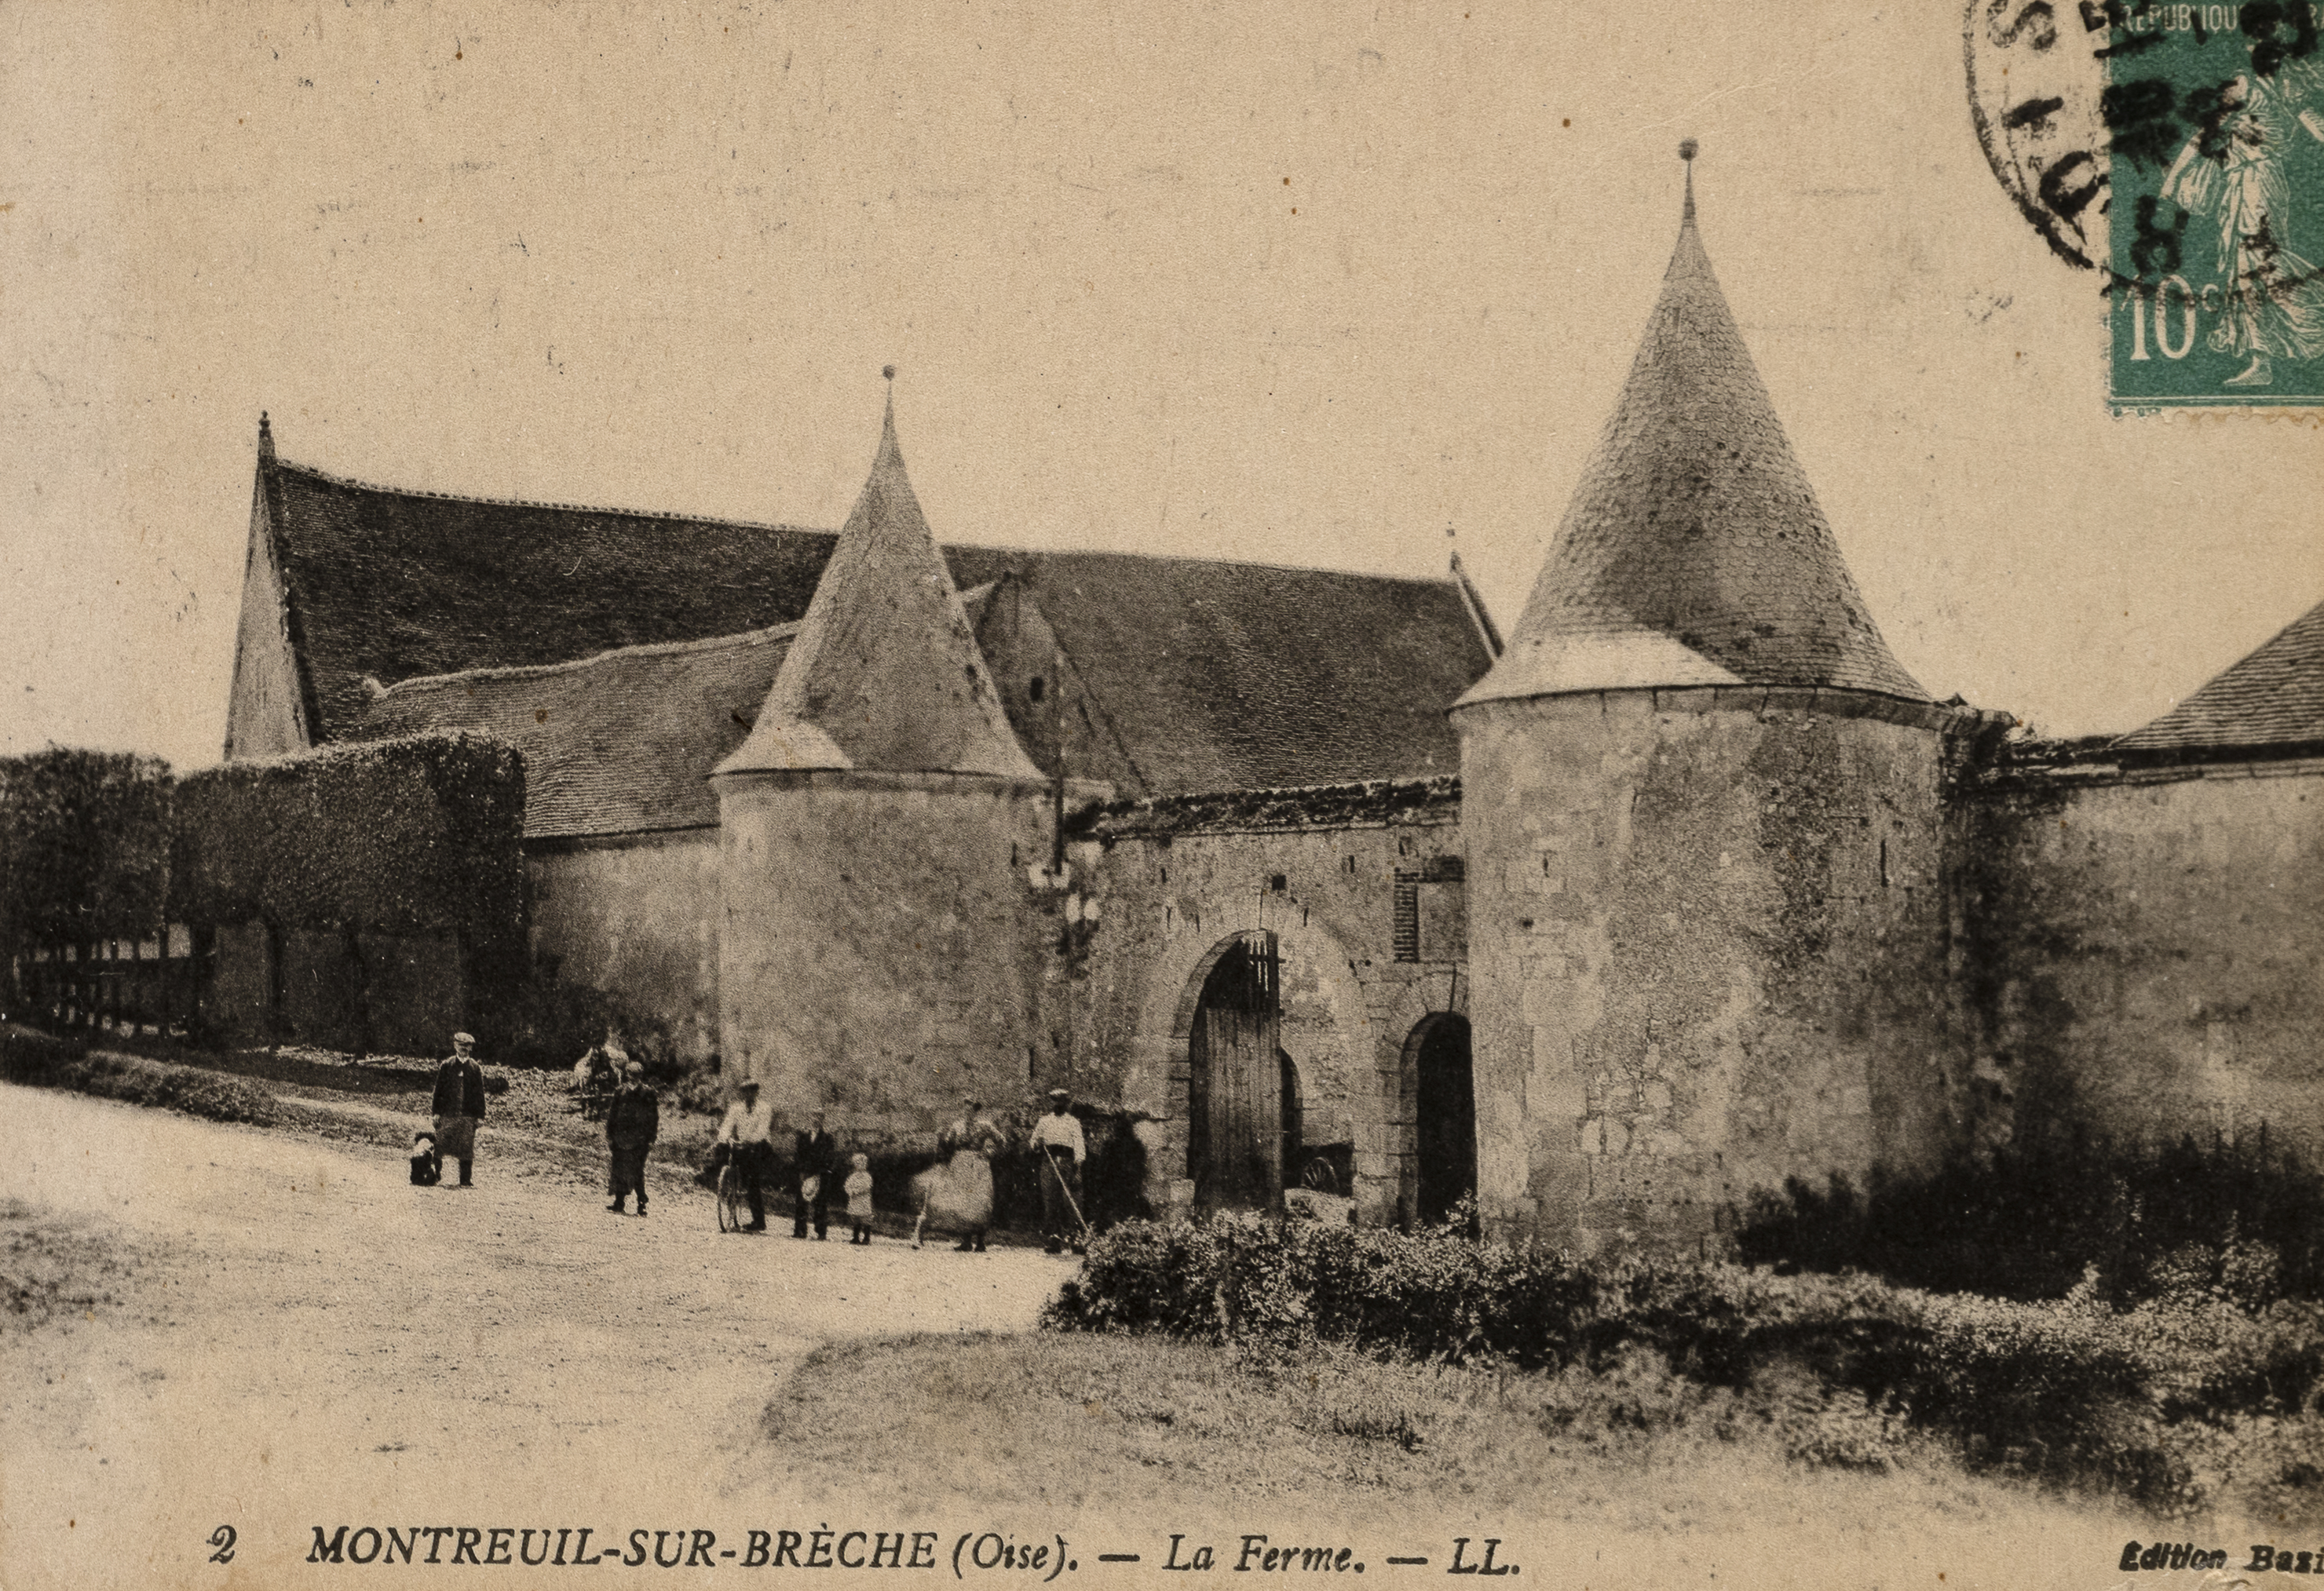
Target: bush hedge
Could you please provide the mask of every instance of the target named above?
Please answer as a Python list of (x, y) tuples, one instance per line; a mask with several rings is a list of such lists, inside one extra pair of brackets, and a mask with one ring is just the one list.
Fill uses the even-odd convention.
[(168, 764), (150, 757), (55, 748), (25, 756), (0, 758), (0, 954), (59, 941), (150, 934), (161, 918), (169, 873), (172, 787)]
[(521, 950), (523, 933), (523, 775), (518, 752), (502, 741), (456, 732), (341, 746), (276, 759), (229, 764), (188, 776), (179, 783), (169, 897), (171, 916), (205, 924), (270, 921), (280, 925), (327, 929), (348, 926), (402, 936), (454, 931), (476, 949)]
[[(1780, 1274), (1768, 1266), (1632, 1260), (1591, 1264), (1468, 1240), (1449, 1230), (1411, 1234), (1227, 1214), (1197, 1223), (1130, 1222), (1104, 1235), (1043, 1319), (1052, 1329), (1148, 1329), (1286, 1360), (1324, 1343), (1348, 1344), (1384, 1356), (1476, 1362), (1549, 1372), (1634, 1370), (1644, 1354), (1688, 1385), (1774, 1392), (1812, 1379), (1817, 1408), (1850, 1416), (1812, 1424), (1801, 1453), (1877, 1467), (1881, 1433), (1932, 1432), (1953, 1443), (1969, 1464), (2094, 1487), (2169, 1510), (2209, 1507), (2228, 1493), (2250, 1501), (2324, 1480), (2303, 1455), (2324, 1455), (2324, 1305), (2280, 1299), (2259, 1307), (2190, 1269), (2176, 1290), (2126, 1308), (2110, 1302), (2094, 1276), (2061, 1298), (2036, 1302), (1932, 1293), (1860, 1274)], [(2274, 1435), (2265, 1449), (2249, 1440), (2255, 1421)], [(2245, 1269), (2265, 1269), (2264, 1254), (2246, 1255)]]

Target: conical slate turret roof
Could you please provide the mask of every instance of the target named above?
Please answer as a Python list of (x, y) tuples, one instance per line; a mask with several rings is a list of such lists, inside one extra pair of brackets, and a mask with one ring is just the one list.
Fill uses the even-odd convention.
[(862, 493), (843, 528), (799, 629), (750, 735), (716, 773), (835, 768), (972, 773), (1034, 780), (1041, 777), (1011, 731), (951, 577), (906, 474), (895, 432), (891, 390), (879, 449)]
[(1852, 580), (1735, 325), (1698, 235), (1690, 179), (1677, 247), (1618, 407), (1582, 475), (1544, 568), (1504, 656), (1464, 703), (1578, 691), (1720, 684), (1853, 688), (1925, 701), (1927, 695), (1891, 657)]

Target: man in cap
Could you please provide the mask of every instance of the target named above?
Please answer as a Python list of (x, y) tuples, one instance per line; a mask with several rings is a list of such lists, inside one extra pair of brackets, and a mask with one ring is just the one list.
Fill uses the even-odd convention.
[(1086, 1251), (1083, 1237), (1085, 1226), (1080, 1212), (1081, 1165), (1086, 1155), (1084, 1135), (1079, 1119), (1070, 1113), (1070, 1094), (1062, 1088), (1049, 1091), (1050, 1112), (1039, 1119), (1029, 1138), (1038, 1161), (1046, 1251), (1057, 1255), (1069, 1240), (1076, 1253)]
[(827, 1237), (828, 1207), (837, 1173), (837, 1150), (835, 1137), (825, 1129), (826, 1113), (818, 1109), (812, 1114), (809, 1129), (795, 1134), (793, 1172), (796, 1179), (794, 1238), (804, 1238), (811, 1219), (817, 1241)]
[(606, 1127), (611, 1158), (610, 1190), (613, 1200), (607, 1209), (622, 1214), (627, 1195), (635, 1192), (639, 1217), (647, 1215), (648, 1195), (644, 1177), (646, 1158), (659, 1133), (659, 1099), (645, 1081), (643, 1064), (633, 1060), (627, 1063), (624, 1079), (607, 1107)]
[(715, 1141), (728, 1147), (731, 1162), (742, 1177), (752, 1220), (742, 1229), (759, 1234), (766, 1231), (763, 1185), (771, 1156), (771, 1108), (761, 1105), (759, 1081), (745, 1078), (737, 1087), (738, 1097), (726, 1112)]
[(452, 1035), (456, 1053), (438, 1069), (432, 1103), (438, 1163), (447, 1157), (457, 1162), (459, 1188), (471, 1187), (476, 1130), (484, 1114), (484, 1074), (471, 1053), (475, 1041), (471, 1034), (461, 1032)]

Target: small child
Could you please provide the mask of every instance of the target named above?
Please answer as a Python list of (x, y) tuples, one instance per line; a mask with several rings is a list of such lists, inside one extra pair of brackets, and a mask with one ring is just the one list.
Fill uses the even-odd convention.
[(869, 1246), (873, 1216), (872, 1182), (867, 1154), (858, 1153), (852, 1156), (852, 1170), (843, 1185), (847, 1200), (847, 1213), (852, 1228), (851, 1244)]
[(433, 1134), (425, 1130), (414, 1133), (410, 1162), (411, 1184), (417, 1186), (431, 1186), (439, 1183), (441, 1173), (440, 1163), (436, 1153), (436, 1141)]

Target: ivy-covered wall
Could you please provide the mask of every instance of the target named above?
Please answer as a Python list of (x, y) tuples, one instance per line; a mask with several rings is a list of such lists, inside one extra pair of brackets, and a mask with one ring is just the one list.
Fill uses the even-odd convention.
[[(219, 934), (217, 1016), (226, 1031), (355, 1049), (427, 1053), (445, 1045), (450, 1028), (466, 1025), (488, 1040), (503, 1023), (498, 995), (518, 991), (525, 977), (525, 887), (521, 842), (525, 785), (516, 750), (483, 736), (447, 734), (349, 745), (272, 760), (230, 763), (180, 781), (168, 900), (172, 918), (208, 926), (261, 925), (265, 932)], [(225, 964), (253, 956), (272, 959), (256, 967)]]

